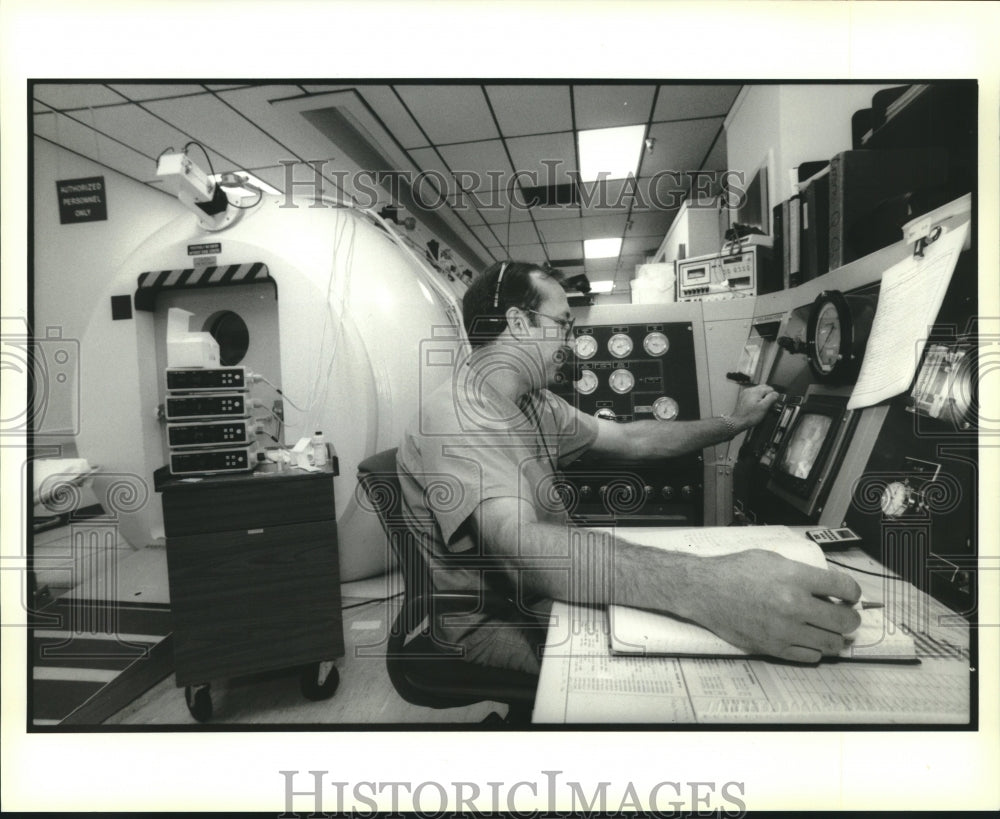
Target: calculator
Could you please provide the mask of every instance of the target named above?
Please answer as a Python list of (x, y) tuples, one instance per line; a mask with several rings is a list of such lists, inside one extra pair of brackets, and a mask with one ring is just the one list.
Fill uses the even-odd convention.
[(828, 545), (843, 544), (860, 541), (862, 539), (852, 529), (845, 527), (833, 529), (831, 528), (823, 528), (807, 530), (805, 535), (818, 544), (823, 545)]

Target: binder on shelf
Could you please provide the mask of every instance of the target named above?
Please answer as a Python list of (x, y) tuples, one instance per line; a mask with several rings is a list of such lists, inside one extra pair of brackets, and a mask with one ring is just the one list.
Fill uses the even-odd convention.
[(785, 203), (781, 202), (772, 209), (772, 236), (773, 242), (772, 267), (773, 282), (785, 282), (785, 256), (784, 249), (785, 235), (784, 231)]
[(899, 150), (862, 150), (841, 152), (831, 159), (829, 175), (829, 240), (828, 269), (832, 270), (858, 258), (861, 254), (853, 247), (851, 232), (884, 201), (902, 194), (945, 185), (948, 181), (948, 153), (946, 149), (931, 147)]
[(800, 241), (801, 219), (801, 196), (797, 194), (787, 199), (788, 211), (786, 223), (786, 231), (788, 253), (785, 288), (796, 287), (802, 283)]

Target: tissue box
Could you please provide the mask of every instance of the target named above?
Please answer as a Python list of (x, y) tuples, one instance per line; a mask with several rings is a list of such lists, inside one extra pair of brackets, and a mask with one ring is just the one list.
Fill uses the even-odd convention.
[(219, 345), (216, 340), (207, 332), (187, 333), (178, 338), (167, 340), (167, 367), (220, 367)]

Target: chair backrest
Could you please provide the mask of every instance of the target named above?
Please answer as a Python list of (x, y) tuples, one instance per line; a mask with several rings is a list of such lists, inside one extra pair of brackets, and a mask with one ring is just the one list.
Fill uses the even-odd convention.
[(423, 547), (429, 546), (422, 541), (431, 539), (431, 533), (417, 531), (404, 510), (396, 462), (397, 448), (392, 448), (372, 455), (358, 464), (358, 482), (363, 494), (358, 496), (359, 505), (376, 513), (385, 532), (397, 564), (403, 576), (406, 597), (410, 600), (422, 602), (416, 608), (409, 606), (403, 607), (408, 614), (405, 622), (400, 624), (406, 631), (418, 627), (428, 612), (431, 588), (430, 568), (424, 557)]

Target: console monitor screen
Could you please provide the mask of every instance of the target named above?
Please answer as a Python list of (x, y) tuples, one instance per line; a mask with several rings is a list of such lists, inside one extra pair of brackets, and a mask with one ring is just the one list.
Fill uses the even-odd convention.
[(797, 423), (791, 433), (777, 467), (779, 471), (797, 478), (804, 479), (808, 478), (822, 449), (834, 419), (828, 415), (817, 413), (805, 413), (799, 417)]

